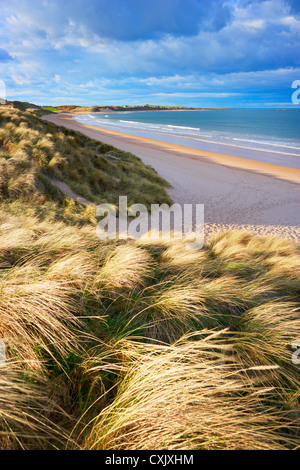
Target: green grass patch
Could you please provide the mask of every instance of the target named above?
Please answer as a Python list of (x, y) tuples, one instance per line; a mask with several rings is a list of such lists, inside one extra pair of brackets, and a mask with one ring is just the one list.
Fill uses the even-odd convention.
[(47, 111), (54, 112), (61, 112), (60, 110), (54, 107), (42, 107), (42, 109)]

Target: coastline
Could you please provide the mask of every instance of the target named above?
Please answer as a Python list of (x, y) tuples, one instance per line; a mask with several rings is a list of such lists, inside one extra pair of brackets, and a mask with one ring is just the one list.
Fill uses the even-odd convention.
[[(177, 111), (181, 117), (179, 122), (170, 118), (171, 114), (177, 114), (168, 112), (166, 120), (162, 119), (155, 129), (157, 114), (162, 114), (167, 111), (156, 112), (154, 122), (144, 117), (153, 113), (147, 110), (140, 121), (137, 113), (125, 112), (124, 114), (134, 115), (129, 120), (119, 112), (113, 114), (114, 118), (101, 120), (103, 113), (95, 113), (84, 115), (74, 115), (73, 119), (83, 124), (140, 137), (151, 140), (173, 144), (190, 149), (195, 149), (213, 154), (240, 158), (284, 167), (300, 169), (300, 150), (295, 142), (291, 147), (291, 142), (285, 141), (280, 138), (269, 140), (266, 133), (265, 138), (252, 136), (243, 134), (243, 125), (233, 122), (229, 123), (230, 132), (226, 131), (224, 126), (225, 135), (218, 136), (220, 122), (216, 122), (218, 133), (207, 128), (205, 114), (197, 114), (195, 125), (190, 113), (186, 125), (181, 111)], [(225, 125), (220, 117), (221, 127)], [(235, 132), (233, 131), (235, 123), (237, 127)], [(208, 121), (211, 122), (211, 118), (208, 114)], [(241, 119), (244, 119), (242, 114)]]
[(220, 230), (237, 229), (248, 229), (260, 234), (269, 233), (298, 240), (300, 240), (300, 199), (299, 191), (300, 170), (243, 158), (203, 151), (149, 139), (80, 123), (72, 119), (75, 113), (60, 113), (43, 116), (49, 121), (80, 132), (92, 138), (134, 154), (141, 158), (145, 163), (150, 165), (173, 186), (168, 192), (174, 201), (181, 204), (196, 203), (205, 204), (205, 233), (209, 234)]
[[(257, 172), (271, 177), (280, 179), (295, 183), (300, 184), (300, 169), (267, 163), (252, 159), (233, 156), (231, 155), (206, 151), (183, 146), (178, 144), (174, 144), (138, 136), (104, 128), (81, 123), (72, 119), (73, 116), (81, 115), (82, 113), (61, 113), (54, 115), (48, 115), (44, 117), (50, 121), (55, 122), (57, 117), (59, 123), (71, 128), (75, 125), (76, 129), (82, 132), (82, 128), (92, 129), (104, 138), (111, 136), (113, 140), (131, 143), (139, 143), (154, 146), (162, 150), (180, 154), (186, 157), (191, 158), (208, 161), (214, 163), (247, 171)], [(99, 114), (106, 114), (106, 112), (99, 112)], [(103, 142), (111, 144), (111, 138), (109, 142)], [(117, 146), (112, 143), (111, 145)]]

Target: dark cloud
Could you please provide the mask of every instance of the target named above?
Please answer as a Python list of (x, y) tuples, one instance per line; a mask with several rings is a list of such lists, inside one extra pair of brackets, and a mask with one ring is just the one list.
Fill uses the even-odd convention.
[[(88, 26), (97, 34), (102, 37), (112, 38), (120, 40), (137, 40), (154, 39), (169, 34), (176, 36), (192, 36), (197, 34), (201, 30), (217, 30), (223, 27), (230, 18), (231, 14), (231, 10), (229, 6), (224, 5), (222, 1), (218, 0), (128, 0), (115, 0), (111, 1), (103, 0), (99, 0), (85, 5), (88, 21)], [(78, 12), (82, 11), (82, 0), (77, 0), (74, 5), (73, 16), (75, 19)]]
[(17, 6), (15, 16), (31, 21), (31, 26), (41, 25), (45, 27), (51, 36), (60, 37), (73, 28), (82, 28), (100, 37), (124, 41), (131, 41), (161, 38), (166, 35), (178, 36), (192, 36), (203, 30), (220, 30), (231, 18), (232, 8), (222, 0), (87, 0), (78, 0), (50, 1), (41, 4), (40, 0), (33, 0), (29, 1), (23, 0), (11, 1)]

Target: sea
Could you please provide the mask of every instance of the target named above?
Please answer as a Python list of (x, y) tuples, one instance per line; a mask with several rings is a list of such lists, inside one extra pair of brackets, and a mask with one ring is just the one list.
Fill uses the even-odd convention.
[(99, 113), (76, 116), (72, 119), (82, 123), (159, 141), (182, 145), (186, 147), (238, 157), (247, 158), (288, 167), (300, 169), (300, 109), (277, 110), (273, 109), (203, 109), (204, 110), (166, 111), (131, 111)]

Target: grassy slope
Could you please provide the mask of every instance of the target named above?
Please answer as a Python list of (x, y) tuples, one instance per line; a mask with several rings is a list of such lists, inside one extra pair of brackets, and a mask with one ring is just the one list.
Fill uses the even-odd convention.
[[(152, 187), (162, 183), (156, 173), (133, 156), (107, 147), (80, 135), (40, 121), (37, 116), (40, 110), (28, 111), (6, 108), (0, 136), (1, 148), (0, 193), (2, 197), (0, 216), (0, 331), (7, 347), (9, 363), (0, 367), (0, 443), (2, 448), (169, 449), (188, 449), (295, 448), (299, 440), (299, 367), (291, 362), (291, 343), (300, 337), (299, 305), (300, 296), (299, 248), (292, 242), (234, 232), (215, 236), (199, 251), (187, 251), (182, 241), (117, 241), (101, 242), (96, 238), (93, 210), (73, 203), (44, 181), (43, 173), (64, 180), (71, 186), (73, 179), (71, 172), (90, 168), (74, 189), (98, 203), (98, 187), (91, 184), (92, 171), (103, 171), (107, 178), (122, 177), (127, 190), (133, 182), (132, 198), (139, 189), (133, 185), (137, 175), (143, 175), (145, 203), (152, 202)], [(121, 185), (106, 188), (106, 200), (115, 202)], [(112, 168), (106, 162), (113, 151), (122, 164)], [(161, 188), (156, 201), (169, 201)]]
[(42, 107), (43, 110), (53, 112), (60, 112), (60, 110), (54, 107)]
[[(0, 111), (0, 154), (1, 158), (0, 177), (0, 198), (13, 203), (25, 199), (40, 212), (42, 203), (55, 201), (60, 204), (59, 215), (63, 212), (62, 208), (70, 202), (45, 180), (44, 176), (61, 180), (68, 184), (75, 192), (96, 204), (106, 202), (117, 204), (119, 195), (128, 195), (128, 205), (138, 202), (144, 204), (149, 207), (151, 203), (169, 203), (170, 199), (164, 189), (169, 186), (151, 167), (144, 164), (141, 160), (130, 153), (123, 152), (113, 147), (93, 140), (79, 133), (59, 127), (51, 123), (43, 121), (38, 117), (43, 113), (38, 109), (19, 109), (15, 106), (1, 106)], [(47, 206), (45, 214), (49, 213)], [(84, 212), (78, 208), (78, 212)]]

